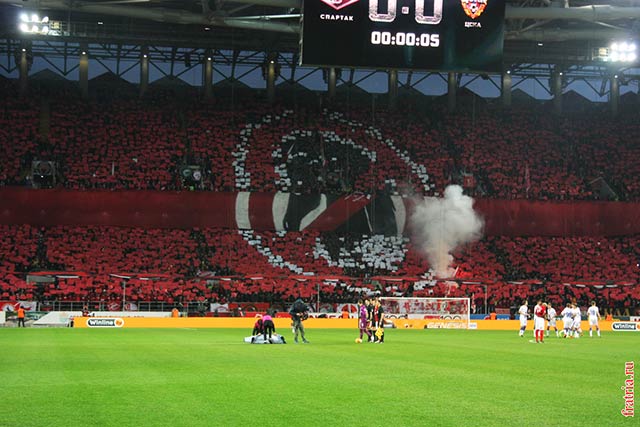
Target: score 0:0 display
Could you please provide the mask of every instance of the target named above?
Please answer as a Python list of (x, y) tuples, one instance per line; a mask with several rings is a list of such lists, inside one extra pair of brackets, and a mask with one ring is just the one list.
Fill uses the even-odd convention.
[[(420, 24), (435, 25), (439, 24), (442, 20), (443, 4), (443, 0), (434, 0), (433, 9), (433, 15), (425, 15), (425, 0), (415, 0), (415, 21)], [(387, 13), (378, 13), (378, 0), (369, 0), (369, 17), (371, 21), (378, 22), (392, 22), (395, 20), (397, 12), (397, 0), (387, 0), (388, 7), (387, 9)]]

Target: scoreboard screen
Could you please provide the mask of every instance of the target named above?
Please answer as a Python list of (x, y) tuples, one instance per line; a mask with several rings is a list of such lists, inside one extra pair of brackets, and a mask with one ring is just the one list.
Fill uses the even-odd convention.
[(327, 66), (343, 66), (454, 71), (483, 71), (500, 72), (502, 68), (505, 0), (304, 0), (301, 48), (301, 62), (306, 65)]

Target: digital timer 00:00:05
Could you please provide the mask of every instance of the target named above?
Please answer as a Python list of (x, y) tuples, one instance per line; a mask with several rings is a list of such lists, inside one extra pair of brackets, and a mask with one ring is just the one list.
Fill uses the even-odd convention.
[(383, 32), (377, 31), (371, 31), (371, 44), (376, 45), (396, 46), (435, 47), (440, 47), (440, 39), (439, 34), (433, 34), (423, 33), (418, 35), (414, 33), (406, 32), (398, 32), (394, 34), (384, 31)]

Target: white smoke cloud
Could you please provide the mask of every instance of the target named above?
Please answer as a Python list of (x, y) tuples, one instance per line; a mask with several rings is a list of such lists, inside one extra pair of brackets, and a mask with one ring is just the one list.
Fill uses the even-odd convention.
[(443, 198), (427, 197), (417, 203), (413, 214), (410, 219), (414, 242), (426, 256), (437, 277), (443, 278), (452, 277), (455, 272), (451, 267), (453, 259), (452, 253), (459, 245), (479, 240), (482, 236), (484, 221), (473, 209), (473, 199), (463, 194), (463, 188), (457, 185), (450, 185), (445, 189)]

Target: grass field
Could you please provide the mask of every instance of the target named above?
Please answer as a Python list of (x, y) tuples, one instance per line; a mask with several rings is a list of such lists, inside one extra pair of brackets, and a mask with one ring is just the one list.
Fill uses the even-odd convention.
[(548, 338), (544, 345), (530, 344), (531, 332), (519, 339), (516, 332), (387, 330), (385, 344), (354, 344), (355, 330), (307, 330), (311, 345), (248, 345), (241, 340), (249, 331), (213, 329), (119, 330), (61, 329), (0, 329), (0, 367), (6, 388), (0, 401), (0, 426), (130, 426), (153, 425), (182, 426), (286, 426), (529, 426), (608, 426), (639, 425), (631, 418), (625, 418), (619, 413), (623, 406), (624, 362), (640, 359), (640, 333), (604, 333), (602, 338), (571, 340)]

